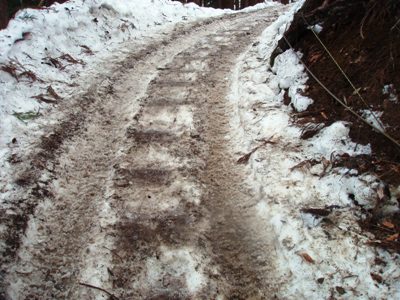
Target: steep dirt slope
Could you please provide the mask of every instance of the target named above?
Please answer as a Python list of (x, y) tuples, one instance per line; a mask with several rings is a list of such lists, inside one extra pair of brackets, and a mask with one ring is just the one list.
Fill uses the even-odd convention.
[[(288, 42), (296, 49), (303, 53), (303, 62), (328, 89), (357, 113), (367, 119), (371, 124), (378, 122), (375, 117), (379, 119), (385, 132), (398, 142), (400, 141), (399, 120), (400, 115), (398, 93), (400, 86), (400, 78), (398, 74), (400, 63), (400, 27), (399, 22), (400, 6), (398, 1), (388, 0), (383, 1), (369, 0), (344, 1), (340, 0), (307, 0), (302, 8), (296, 15), (290, 27), (272, 57), (272, 61), (281, 52), (290, 48)], [(400, 182), (400, 147), (354, 116), (327, 93), (324, 87), (310, 75), (306, 95), (314, 100), (308, 111), (294, 114), (298, 124), (318, 123), (328, 126), (338, 120), (349, 121), (351, 139), (363, 145), (370, 143), (372, 147), (372, 156), (343, 157), (335, 161), (334, 165), (358, 169), (361, 173), (370, 172), (384, 181), (386, 187), (377, 201), (377, 208), (382, 207), (391, 196), (389, 186), (394, 192)], [(382, 239), (385, 248), (400, 251), (400, 240), (386, 241), (387, 234), (386, 229), (381, 226), (382, 218), (389, 218), (395, 227), (393, 234), (400, 230), (400, 218), (398, 214), (378, 216), (373, 210), (364, 212), (367, 219), (362, 225), (376, 234), (378, 239)], [(309, 131), (303, 135), (304, 140), (311, 138), (319, 131)], [(337, 64), (341, 67), (354, 86), (355, 90), (339, 69)], [(309, 28), (314, 28), (322, 42), (318, 40)], [(336, 62), (331, 58), (326, 49), (330, 51)], [(286, 105), (291, 102), (288, 96)]]

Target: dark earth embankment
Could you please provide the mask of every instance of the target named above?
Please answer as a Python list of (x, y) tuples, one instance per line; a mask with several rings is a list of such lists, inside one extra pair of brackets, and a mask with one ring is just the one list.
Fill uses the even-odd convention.
[[(303, 7), (296, 15), (292, 24), (272, 56), (272, 60), (282, 51), (289, 49), (288, 41), (295, 50), (303, 53), (303, 62), (328, 89), (361, 116), (365, 110), (373, 110), (384, 125), (384, 131), (397, 141), (400, 141), (399, 119), (400, 115), (399, 103), (400, 79), (399, 73), (400, 67), (400, 2), (396, 0), (356, 0), (352, 1), (334, 0), (308, 0)], [(299, 124), (314, 123), (324, 123), (326, 127), (335, 122), (341, 120), (349, 122), (351, 139), (360, 144), (371, 144), (372, 156), (341, 157), (335, 161), (333, 165), (359, 169), (360, 173), (371, 172), (383, 181), (384, 187), (378, 193), (376, 207), (382, 207), (391, 196), (389, 187), (396, 187), (400, 182), (400, 147), (366, 124), (359, 120), (333, 98), (313, 77), (309, 75), (308, 86), (305, 95), (315, 100), (306, 113), (295, 113), (295, 118)], [(362, 221), (363, 227), (374, 233), (385, 248), (400, 251), (399, 233), (400, 227), (400, 217), (398, 213), (393, 215), (377, 215), (375, 210), (365, 211), (366, 220)], [(349, 83), (323, 45), (327, 48), (353, 84), (356, 90)], [(323, 27), (318, 35), (322, 43), (316, 37), (310, 27), (315, 25)], [(310, 138), (318, 132), (314, 131), (304, 135), (304, 138)], [(286, 97), (286, 104), (290, 104), (290, 99)]]

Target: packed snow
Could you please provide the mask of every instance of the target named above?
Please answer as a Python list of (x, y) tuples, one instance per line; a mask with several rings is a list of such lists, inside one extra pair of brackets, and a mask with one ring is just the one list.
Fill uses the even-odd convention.
[[(259, 42), (252, 45), (244, 55), (238, 59), (232, 81), (230, 100), (232, 107), (232, 134), (226, 139), (232, 141), (232, 147), (238, 155), (246, 154), (269, 140), (253, 154), (245, 168), (248, 173), (248, 181), (259, 198), (258, 209), (260, 221), (272, 223), (276, 236), (277, 277), (281, 278), (279, 299), (326, 299), (331, 297), (343, 299), (399, 299), (400, 260), (397, 256), (366, 245), (373, 237), (361, 232), (356, 219), (361, 215), (354, 202), (366, 208), (374, 207), (380, 182), (376, 177), (366, 174), (359, 175), (357, 170), (333, 167), (337, 155), (371, 154), (370, 145), (356, 145), (349, 137), (348, 123), (338, 121), (324, 128), (312, 138), (305, 140), (300, 139), (303, 129), (293, 124), (291, 120), (292, 113), (306, 110), (314, 101), (300, 94), (305, 89), (308, 76), (299, 60), (302, 54), (289, 49), (277, 57), (274, 66), (269, 66), (269, 59), (283, 33), (289, 25), (296, 10), (300, 8), (304, 0), (294, 5), (291, 11), (281, 17), (264, 31)], [(329, 215), (318, 217), (301, 209), (318, 208), (327, 209)], [(283, 97), (286, 89), (291, 101), (289, 106), (283, 105)], [(376, 282), (380, 275), (383, 279), (383, 283)], [(306, 126), (318, 126), (321, 124), (307, 124)], [(396, 203), (395, 195), (390, 201)], [(380, 266), (376, 261), (385, 261)]]

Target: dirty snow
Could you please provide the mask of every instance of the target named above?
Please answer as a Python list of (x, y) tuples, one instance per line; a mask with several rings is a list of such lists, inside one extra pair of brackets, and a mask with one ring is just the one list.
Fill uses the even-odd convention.
[[(372, 207), (380, 181), (368, 174), (359, 175), (355, 170), (332, 167), (331, 160), (340, 154), (370, 154), (370, 145), (357, 145), (350, 140), (347, 123), (339, 121), (323, 129), (314, 137), (308, 140), (300, 140), (302, 129), (291, 124), (291, 113), (305, 111), (314, 101), (300, 94), (306, 88), (307, 76), (299, 60), (300, 54), (289, 50), (277, 57), (275, 64), (271, 69), (269, 58), (295, 13), (304, 4), (303, 0), (293, 5), (291, 11), (283, 15), (263, 32), (258, 45), (254, 44), (238, 61), (232, 79), (230, 100), (232, 111), (232, 134), (226, 137), (238, 155), (248, 153), (267, 138), (276, 144), (266, 144), (252, 155), (246, 169), (248, 180), (259, 200), (257, 207), (258, 218), (272, 225), (276, 235), (275, 246), (278, 257), (277, 277), (282, 279), (279, 297), (287, 299), (325, 299), (333, 296), (345, 299), (400, 298), (400, 284), (397, 279), (400, 275), (399, 259), (384, 251), (372, 249), (366, 245), (370, 238), (361, 233), (354, 217), (358, 212), (353, 199), (367, 208)], [(2, 201), (14, 188), (7, 180), (10, 165), (5, 161), (10, 153), (29, 145), (32, 136), (40, 135), (51, 106), (31, 97), (43, 94), (42, 99), (61, 101), (49, 90), (50, 85), (62, 99), (67, 99), (77, 92), (86, 88), (98, 65), (105, 66), (111, 57), (127, 54), (127, 46), (140, 45), (151, 36), (160, 35), (177, 22), (218, 15), (222, 11), (200, 8), (192, 4), (185, 6), (165, 0), (146, 1), (138, 0), (128, 2), (120, 0), (72, 0), (65, 4), (57, 4), (45, 10), (25, 10), (19, 13), (6, 30), (0, 31), (0, 64), (17, 68), (18, 81), (6, 72), (0, 71), (0, 116), (2, 120), (0, 135), (0, 188)], [(200, 262), (205, 260), (191, 249), (176, 249), (160, 247), (160, 260), (148, 259), (145, 271), (149, 287), (168, 274), (172, 279), (184, 280), (190, 292), (196, 292), (204, 286), (205, 279)], [(82, 280), (98, 279), (100, 283), (106, 280), (107, 260), (101, 261), (88, 257), (87, 268), (83, 273)], [(301, 208), (330, 206), (329, 223), (309, 214), (300, 212)], [(182, 109), (177, 126), (189, 126), (192, 119), (192, 111)], [(100, 223), (106, 225), (114, 220), (106, 220), (110, 216), (108, 204), (104, 201)], [(167, 115), (158, 114), (154, 125), (171, 122)], [(100, 242), (94, 241), (92, 255), (106, 257), (97, 246)], [(385, 284), (380, 284), (373, 280), (370, 273), (382, 276)], [(292, 101), (290, 106), (283, 105), (284, 89)], [(374, 263), (377, 257), (387, 263), (379, 266)], [(188, 191), (198, 189), (194, 183), (186, 187)], [(261, 9), (271, 4), (267, 3), (249, 9)], [(385, 87), (382, 94), (391, 95), (389, 88)], [(28, 240), (35, 241), (39, 237), (27, 236)], [(200, 197), (193, 202), (200, 204)], [(46, 209), (44, 202), (39, 209)], [(313, 165), (306, 161), (318, 161)], [(392, 192), (394, 198), (400, 192)]]
[[(192, 4), (185, 5), (167, 0), (146, 1), (140, 0), (129, 1), (115, 0), (73, 0), (63, 4), (55, 4), (48, 8), (40, 10), (28, 9), (18, 12), (7, 28), (0, 32), (0, 105), (0, 175), (2, 179), (0, 183), (1, 199), (7, 198), (13, 187), (7, 180), (10, 167), (7, 159), (11, 154), (30, 147), (32, 138), (43, 133), (42, 128), (48, 121), (48, 115), (55, 105), (47, 102), (59, 103), (87, 88), (99, 67), (105, 71), (111, 66), (110, 61), (123, 58), (133, 48), (139, 48), (150, 39), (162, 35), (178, 22), (220, 15), (229, 12), (207, 8), (202, 8)], [(17, 79), (1, 69), (12, 68)]]
[[(343, 154), (354, 155), (371, 153), (370, 145), (356, 145), (349, 137), (348, 123), (339, 121), (323, 129), (311, 139), (300, 140), (302, 129), (292, 124), (290, 115), (294, 111), (305, 111), (313, 100), (300, 95), (306, 86), (307, 76), (297, 57), (302, 55), (289, 50), (278, 56), (273, 67), (269, 66), (269, 58), (296, 11), (305, 1), (301, 1), (294, 5), (291, 11), (281, 17), (264, 31), (259, 42), (255, 44), (238, 60), (232, 80), (230, 100), (232, 107), (232, 134), (227, 137), (238, 156), (249, 152), (267, 139), (274, 143), (263, 146), (252, 155), (246, 167), (248, 179), (259, 199), (258, 207), (259, 219), (272, 224), (276, 237), (275, 247), (278, 258), (278, 277), (282, 278), (278, 299), (326, 299), (332, 297), (343, 299), (398, 299), (399, 295), (400, 260), (398, 256), (367, 246), (367, 242), (374, 238), (361, 232), (357, 222), (360, 213), (354, 201), (368, 209), (374, 206), (380, 181), (373, 176), (366, 174), (359, 175), (357, 171), (343, 168), (333, 168), (332, 163), (337, 155)], [(326, 208), (332, 211), (326, 219), (301, 212), (302, 208)], [(283, 105), (284, 89), (288, 90), (292, 105)], [(384, 283), (377, 283), (371, 274), (382, 276)], [(376, 263), (377, 257), (384, 261), (384, 266)]]
[(195, 250), (189, 248), (173, 249), (163, 246), (159, 250), (161, 253), (159, 259), (151, 258), (148, 259), (146, 265), (147, 269), (146, 271), (147, 281), (151, 287), (158, 285), (159, 281), (166, 280), (172, 281), (164, 284), (171, 284), (177, 280), (184, 280), (188, 290), (191, 293), (195, 293), (201, 289), (206, 283), (205, 276), (202, 272), (203, 267), (201, 265), (204, 258), (199, 257)]

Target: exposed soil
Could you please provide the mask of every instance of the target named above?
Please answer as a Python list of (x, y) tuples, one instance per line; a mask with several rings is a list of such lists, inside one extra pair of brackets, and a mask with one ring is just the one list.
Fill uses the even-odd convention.
[(179, 27), (162, 41), (157, 41), (142, 51), (132, 53), (122, 65), (117, 67), (113, 76), (93, 85), (86, 95), (89, 105), (75, 105), (71, 114), (71, 102), (59, 108), (66, 111), (65, 120), (51, 129), (39, 144), (37, 152), (25, 158), (16, 177), (20, 184), (22, 201), (13, 203), (16, 217), (6, 222), (6, 235), (13, 238), (3, 256), (0, 298), (11, 299), (126, 299), (213, 299), (219, 297), (227, 299), (266, 299), (274, 296), (274, 257), (271, 238), (265, 231), (260, 235), (259, 224), (255, 224), (255, 199), (246, 193), (245, 175), (223, 139), (229, 130), (229, 118), (225, 101), (229, 86), (229, 76), (236, 59), (278, 15), (277, 10), (265, 10), (247, 14), (235, 14), (184, 27)]
[[(385, 131), (396, 140), (400, 141), (399, 119), (400, 115), (399, 104), (400, 78), (398, 74), (400, 66), (400, 26), (399, 22), (400, 6), (398, 1), (388, 0), (383, 1), (369, 0), (344, 1), (340, 0), (307, 0), (302, 9), (297, 13), (291, 26), (285, 35), (291, 45), (304, 54), (302, 59), (305, 64), (327, 88), (357, 112), (362, 114), (362, 110), (371, 109), (375, 112), (382, 112), (381, 120), (385, 127)], [(335, 162), (336, 165), (356, 169), (363, 173), (368, 172), (375, 174), (387, 184), (397, 186), (400, 182), (400, 148), (366, 124), (357, 119), (329, 95), (311, 76), (305, 94), (315, 101), (306, 112), (294, 115), (298, 124), (319, 123), (327, 126), (338, 120), (350, 122), (350, 137), (359, 144), (371, 144), (373, 153), (369, 156), (350, 157), (345, 156)], [(358, 90), (365, 102), (358, 96), (313, 33), (308, 27), (318, 24), (324, 29), (318, 35)], [(363, 222), (364, 227), (373, 230), (379, 239), (384, 240), (389, 236), (379, 223), (381, 221), (373, 216), (368, 218), (369, 222)], [(289, 49), (288, 43), (282, 38), (272, 60), (282, 51)], [(303, 138), (310, 138), (320, 131), (321, 127), (316, 130), (305, 132)], [(392, 243), (396, 243), (389, 248), (400, 248), (396, 238)], [(286, 104), (290, 104), (290, 99), (286, 97)], [(381, 232), (375, 228), (381, 228)]]

